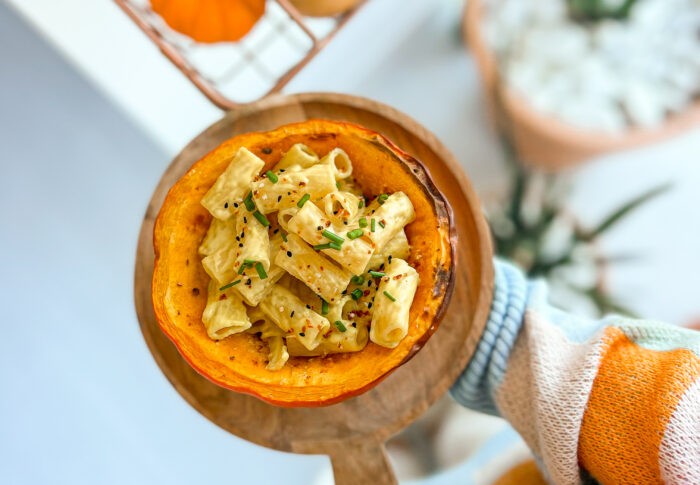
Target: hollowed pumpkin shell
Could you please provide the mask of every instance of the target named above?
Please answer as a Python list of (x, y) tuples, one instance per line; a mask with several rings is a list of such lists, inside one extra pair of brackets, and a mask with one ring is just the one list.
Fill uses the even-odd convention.
[[(159, 325), (177, 347), (184, 358), (200, 373), (218, 385), (236, 391), (253, 395), (270, 403), (282, 406), (317, 406), (335, 403), (359, 394), (369, 389), (417, 352), (436, 328), (451, 295), (454, 265), (451, 241), (451, 216), (448, 205), (433, 184), (423, 166), (381, 135), (353, 124), (322, 120), (311, 120), (284, 126), (272, 131), (239, 135), (227, 141), (200, 160), (171, 188), (158, 215), (154, 231), (155, 265), (152, 284), (152, 300)], [(291, 358), (281, 371), (266, 370), (267, 347), (257, 336), (240, 333), (217, 342), (207, 336), (201, 317), (207, 298), (206, 292), (209, 278), (203, 269), (197, 251), (211, 221), (211, 216), (200, 204), (200, 200), (227, 166), (238, 149), (245, 146), (266, 162), (265, 170), (270, 169), (294, 143), (304, 143), (321, 156), (338, 146), (348, 153), (354, 165), (353, 175), (368, 195), (401, 191), (407, 194), (415, 207), (416, 220), (405, 229), (413, 251), (408, 261), (420, 274), (420, 282), (410, 313), (410, 327), (407, 335), (395, 349), (386, 349), (370, 342), (361, 352), (310, 358)]]

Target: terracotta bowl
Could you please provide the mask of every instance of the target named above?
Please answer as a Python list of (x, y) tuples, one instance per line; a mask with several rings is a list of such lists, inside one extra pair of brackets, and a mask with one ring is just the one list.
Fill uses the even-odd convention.
[[(613, 134), (579, 129), (538, 111), (507, 87), (501, 94), (504, 107), (509, 116), (516, 147), (521, 159), (527, 164), (550, 170), (556, 170), (575, 165), (595, 157), (616, 151), (633, 148), (653, 143), (671, 137), (700, 124), (700, 102), (696, 102), (683, 113), (669, 117), (663, 126), (655, 129), (632, 128), (621, 134)], [(479, 70), (482, 84), (486, 92), (489, 113), (494, 123), (501, 125), (503, 121), (496, 114), (496, 99), (498, 80), (497, 64), (493, 54), (488, 48), (482, 34), (482, 17), (485, 5), (479, 0), (469, 0), (466, 7), (463, 22), (463, 32), (464, 40), (473, 54)]]

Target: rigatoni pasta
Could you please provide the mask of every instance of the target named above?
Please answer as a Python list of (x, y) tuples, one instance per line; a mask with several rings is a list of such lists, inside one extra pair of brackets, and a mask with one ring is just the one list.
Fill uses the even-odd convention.
[(403, 228), (415, 219), (413, 204), (404, 193), (380, 194), (369, 200), (352, 177), (352, 161), (345, 151), (337, 147), (320, 157), (305, 145), (297, 144), (291, 147), (271, 170), (263, 172), (264, 162), (243, 147), (201, 201), (214, 217), (208, 231), (199, 248), (203, 267), (212, 279), (203, 319), (208, 336), (217, 340), (242, 331), (262, 340), (268, 347), (267, 370), (280, 370), (290, 358), (320, 357), (330, 354), (362, 351), (369, 342), (388, 348), (395, 348), (408, 332), (411, 305), (419, 282), (418, 274), (410, 265), (410, 244)]
[(218, 177), (211, 189), (205, 195), (201, 203), (215, 218), (226, 220), (236, 212), (238, 204), (248, 190), (253, 179), (264, 168), (264, 162), (246, 148), (242, 147), (238, 151), (222, 175)]

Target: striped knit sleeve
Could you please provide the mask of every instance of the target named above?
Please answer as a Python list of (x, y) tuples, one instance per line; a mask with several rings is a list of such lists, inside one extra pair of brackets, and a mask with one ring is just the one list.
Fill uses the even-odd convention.
[(602, 483), (700, 483), (700, 333), (660, 323), (635, 320), (614, 316), (596, 321), (571, 315), (547, 305), (545, 284), (528, 282), (520, 271), (507, 263), (496, 262), (496, 281), (490, 319), (474, 356), (451, 390), (453, 397), (464, 406), (502, 416), (511, 422), (533, 451), (546, 477), (555, 484), (580, 484), (582, 470)]

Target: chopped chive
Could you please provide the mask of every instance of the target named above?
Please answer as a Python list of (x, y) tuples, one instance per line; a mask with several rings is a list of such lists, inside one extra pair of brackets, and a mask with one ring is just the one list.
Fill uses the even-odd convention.
[(252, 192), (249, 192), (243, 202), (247, 210), (251, 212), (255, 210), (255, 204), (252, 199)]
[(263, 263), (258, 262), (255, 264), (255, 268), (261, 280), (262, 279), (266, 279), (268, 276), (262, 264)]
[(306, 202), (310, 199), (311, 195), (307, 193), (298, 201), (297, 206), (300, 208), (302, 208)]
[(258, 261), (249, 259), (244, 259), (243, 263), (246, 265), (252, 265), (256, 263)]
[(368, 224), (366, 217), (363, 217), (359, 219), (359, 227), (361, 228), (365, 228), (369, 225)]
[(238, 279), (238, 280), (232, 282), (219, 288), (220, 291), (223, 291), (236, 285), (240, 283), (241, 283), (242, 280)]
[(365, 232), (361, 229), (357, 229), (350, 231), (347, 233), (347, 237), (351, 240), (357, 239), (357, 238), (361, 237), (364, 233)]
[(361, 275), (354, 275), (351, 280), (353, 284), (360, 285), (364, 283), (364, 277)]
[(379, 194), (378, 200), (377, 198), (379, 204), (382, 205), (384, 204), (389, 197), (389, 195), (387, 194), (381, 194), (380, 196)]
[(351, 292), (351, 296), (353, 300), (358, 300), (363, 296), (363, 292), (361, 289), (357, 288)]
[(275, 174), (271, 171), (267, 171), (266, 173), (266, 177), (274, 184), (278, 182), (278, 178), (276, 174)]
[(237, 273), (239, 275), (241, 275), (245, 272), (248, 267), (248, 265), (244, 264), (242, 264), (239, 269)]
[(322, 235), (333, 242), (340, 244), (344, 243), (344, 238), (341, 237), (328, 230), (322, 230)]
[(380, 220), (379, 225), (382, 229), (385, 228), (385, 224), (382, 220), (381, 222)]
[(387, 291), (383, 291), (383, 294), (389, 299), (393, 302), (397, 301), (396, 300), (396, 298), (388, 292)]
[(321, 299), (321, 314), (324, 315), (328, 315), (329, 311), (329, 303), (323, 299)]
[(365, 203), (364, 198), (360, 198), (360, 199), (358, 203), (358, 208), (360, 208), (360, 209), (364, 207)]
[(338, 329), (341, 332), (345, 332), (347, 329), (344, 324), (341, 321), (337, 320), (339, 321), (335, 321), (334, 324)]
[(313, 248), (314, 250), (319, 251), (326, 249), (330, 249), (331, 247), (331, 243), (326, 243), (322, 244), (314, 245)]
[(267, 227), (270, 226), (270, 222), (268, 220), (263, 214), (256, 210), (253, 214), (254, 216), (260, 223), (263, 227)]
[(285, 232), (281, 232), (281, 236), (284, 242), (288, 242), (287, 235)]
[(341, 184), (338, 180), (338, 182), (336, 182), (336, 185), (337, 189), (341, 189)]
[(376, 278), (380, 278), (386, 276), (386, 275), (384, 272), (372, 271), (367, 272), (373, 277)]
[(376, 221), (373, 217), (371, 220), (371, 232), (375, 232), (376, 230)]
[(329, 244), (330, 248), (333, 249), (340, 251), (342, 249), (342, 245), (338, 243), (332, 242), (330, 243)]

